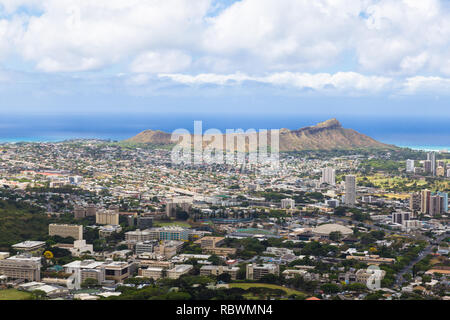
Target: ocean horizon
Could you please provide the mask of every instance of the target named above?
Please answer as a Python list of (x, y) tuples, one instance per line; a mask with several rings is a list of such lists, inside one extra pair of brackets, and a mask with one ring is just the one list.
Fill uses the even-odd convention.
[(339, 120), (344, 128), (350, 128), (367, 135), (381, 142), (407, 148), (430, 151), (450, 150), (450, 119), (442, 118), (407, 117), (401, 116), (394, 117), (372, 116), (282, 114), (216, 114), (194, 113), (163, 114), (159, 113), (119, 114), (90, 114), (48, 114), (4, 115), (0, 116), (0, 143), (29, 142), (55, 142), (76, 139), (97, 139), (118, 141), (127, 139), (147, 129), (169, 132), (182, 128), (193, 132), (194, 121), (201, 120), (203, 131), (214, 128), (224, 132), (228, 129), (277, 129), (286, 128), (291, 130), (313, 125), (331, 118), (335, 118)]

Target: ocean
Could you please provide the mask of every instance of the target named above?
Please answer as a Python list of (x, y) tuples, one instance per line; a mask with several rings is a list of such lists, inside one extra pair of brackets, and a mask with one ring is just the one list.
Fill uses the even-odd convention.
[(195, 120), (201, 120), (204, 131), (211, 128), (220, 129), (223, 133), (227, 129), (278, 129), (282, 128), (295, 129), (315, 124), (333, 117), (337, 118), (345, 128), (350, 128), (385, 143), (422, 150), (450, 150), (450, 118), (441, 117), (375, 116), (323, 115), (279, 114), (250, 114), (176, 113), (167, 114), (159, 113), (136, 113), (124, 114), (114, 113), (104, 114), (92, 113), (84, 114), (63, 113), (59, 114), (6, 114), (0, 115), (0, 142), (53, 142), (79, 138), (83, 139), (94, 138), (118, 141), (131, 137), (146, 129), (159, 130), (170, 132), (183, 127), (193, 133), (193, 124)]

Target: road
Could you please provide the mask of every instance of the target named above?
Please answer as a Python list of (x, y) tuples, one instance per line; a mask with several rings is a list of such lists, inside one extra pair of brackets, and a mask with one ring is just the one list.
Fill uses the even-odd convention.
[[(410, 273), (414, 265), (421, 261), (422, 260), (429, 255), (436, 246), (430, 243), (423, 251), (419, 253), (418, 257), (412, 261), (403, 269), (398, 273), (396, 277), (395, 284), (396, 286), (401, 287), (405, 280), (404, 280), (403, 276), (408, 273)], [(438, 243), (448, 236), (447, 233), (445, 233), (441, 235), (434, 241), (432, 241)]]

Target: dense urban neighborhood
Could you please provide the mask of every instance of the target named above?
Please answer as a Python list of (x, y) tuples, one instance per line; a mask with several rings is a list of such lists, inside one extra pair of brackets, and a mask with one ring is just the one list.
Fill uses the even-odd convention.
[(424, 152), (401, 148), (282, 152), (279, 157), (279, 171), (268, 173), (266, 166), (247, 162), (232, 164), (173, 164), (168, 147), (94, 140), (74, 140), (54, 143), (5, 143), (0, 146), (0, 299), (129, 300), (165, 299), (186, 300), (254, 300), (265, 299), (300, 300), (402, 300), (407, 299), (450, 300), (449, 277), (450, 272), (448, 224), (450, 181), (450, 152)]

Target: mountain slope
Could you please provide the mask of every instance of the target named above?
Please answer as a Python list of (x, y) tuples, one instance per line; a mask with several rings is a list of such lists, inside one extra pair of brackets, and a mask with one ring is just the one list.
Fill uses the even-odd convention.
[[(339, 121), (335, 119), (331, 119), (316, 125), (302, 128), (296, 130), (280, 129), (280, 136), (279, 145), (280, 151), (322, 150), (345, 149), (367, 148), (388, 149), (396, 148), (395, 146), (384, 144), (354, 130), (343, 128)], [(174, 144), (171, 140), (171, 134), (160, 131), (146, 130), (124, 142), (131, 143), (140, 143), (158, 145), (170, 145)], [(226, 138), (222, 134), (223, 145), (225, 145)], [(210, 140), (209, 136), (205, 135), (204, 140)], [(186, 141), (192, 140), (192, 134), (190, 139), (182, 139)], [(270, 146), (270, 134), (268, 137), (268, 143)], [(248, 151), (248, 143), (246, 149)], [(204, 142), (203, 145), (208, 144)]]

